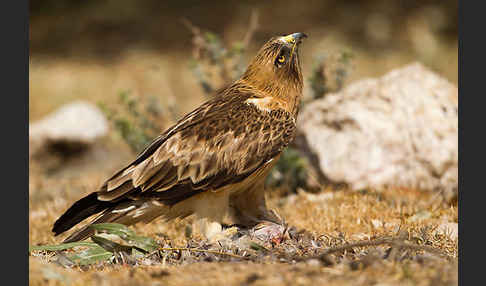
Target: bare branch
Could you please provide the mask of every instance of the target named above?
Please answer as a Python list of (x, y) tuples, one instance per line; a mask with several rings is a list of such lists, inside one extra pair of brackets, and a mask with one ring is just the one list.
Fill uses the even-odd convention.
[(258, 28), (259, 24), (259, 13), (257, 9), (253, 9), (251, 12), (250, 19), (249, 27), (245, 35), (242, 44), (243, 42), (243, 47), (246, 49), (248, 46), (255, 32)]
[(188, 30), (192, 32), (193, 36), (192, 43), (193, 41), (193, 56), (196, 60), (201, 58), (201, 51), (207, 48), (207, 43), (201, 32), (200, 28), (199, 28), (191, 23), (187, 18), (182, 18), (181, 21), (188, 29)]

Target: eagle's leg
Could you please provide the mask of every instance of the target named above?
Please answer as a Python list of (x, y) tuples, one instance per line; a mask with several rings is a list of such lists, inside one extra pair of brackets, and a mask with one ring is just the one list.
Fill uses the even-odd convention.
[(227, 230), (222, 227), (223, 220), (228, 211), (228, 206), (229, 194), (222, 192), (209, 192), (198, 195), (200, 196), (193, 201), (195, 202), (194, 209), (199, 219), (196, 223), (196, 226), (200, 233), (211, 242), (215, 242), (224, 239), (229, 238), (234, 234), (232, 230)]
[(280, 225), (283, 224), (282, 219), (277, 215), (275, 211), (267, 208), (264, 192), (264, 185), (263, 182), (256, 184), (245, 190), (231, 195), (229, 200), (230, 214), (234, 223), (237, 225), (245, 226), (251, 228), (263, 222), (268, 222)]
[(230, 198), (230, 212), (233, 221), (236, 225), (243, 226), (248, 229), (250, 236), (258, 238), (266, 243), (277, 244), (284, 240), (286, 227), (283, 221), (274, 210), (268, 209), (266, 203), (263, 186), (263, 183), (252, 186), (244, 191), (233, 194)]

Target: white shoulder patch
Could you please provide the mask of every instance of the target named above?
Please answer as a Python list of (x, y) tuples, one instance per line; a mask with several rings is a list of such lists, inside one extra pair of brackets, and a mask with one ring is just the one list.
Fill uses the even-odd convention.
[(273, 102), (274, 101), (272, 97), (264, 97), (262, 98), (250, 98), (245, 101), (245, 103), (254, 105), (259, 109), (263, 111), (269, 112), (272, 110), (270, 106)]

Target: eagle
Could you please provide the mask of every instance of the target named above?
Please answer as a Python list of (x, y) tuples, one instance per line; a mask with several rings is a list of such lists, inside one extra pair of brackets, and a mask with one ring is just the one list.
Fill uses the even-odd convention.
[(240, 78), (219, 91), (209, 100), (187, 114), (174, 125), (153, 140), (132, 162), (109, 178), (100, 188), (77, 201), (55, 221), (52, 230), (56, 236), (68, 230), (89, 217), (96, 215), (88, 224), (71, 234), (64, 242), (80, 241), (94, 235), (94, 229), (88, 226), (98, 223), (116, 223), (131, 225), (141, 222), (148, 223), (157, 218), (162, 218), (167, 221), (176, 218), (184, 218), (193, 214), (207, 221), (201, 233), (209, 239), (223, 230), (223, 219), (228, 216), (234, 225), (251, 228), (263, 222), (281, 224), (281, 219), (274, 211), (267, 208), (264, 193), (264, 180), (278, 160), (281, 153), (295, 137), (297, 116), (302, 95), (303, 85), (299, 47), (303, 38), (308, 37), (303, 33), (293, 33), (285, 36), (273, 37), (263, 45)]

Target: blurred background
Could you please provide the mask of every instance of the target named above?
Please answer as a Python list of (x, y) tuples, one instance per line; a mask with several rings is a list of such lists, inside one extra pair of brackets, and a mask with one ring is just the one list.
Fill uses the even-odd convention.
[[(49, 146), (30, 164), (31, 178), (38, 174), (41, 183), (47, 175), (59, 178), (78, 177), (80, 173), (94, 182), (91, 188), (96, 188), (104, 178), (129, 161), (158, 134), (211, 96), (212, 92), (235, 78), (244, 71), (248, 61), (269, 37), (304, 31), (308, 36), (301, 48), (305, 84), (304, 100), (312, 100), (328, 92), (337, 91), (348, 84), (367, 77), (378, 77), (392, 70), (417, 61), (456, 85), (458, 74), (457, 1), (424, 0), (388, 1), (325, 0), (321, 1), (204, 1), (54, 0), (31, 0), (30, 5), (29, 119), (32, 125), (63, 106), (80, 100), (101, 108), (105, 121), (89, 115), (90, 110), (75, 109), (69, 110), (48, 122), (31, 127), (30, 154), (34, 153), (37, 146)], [(305, 166), (299, 163), (299, 154), (285, 152), (281, 171), (294, 181), (285, 183), (294, 189), (304, 181)], [(93, 137), (102, 138), (90, 152), (78, 153), (86, 148), (77, 142), (93, 141)], [(48, 145), (44, 137), (55, 143)]]
[(185, 18), (203, 31), (211, 31), (228, 44), (243, 40), (248, 29), (252, 12), (256, 10), (258, 14), (258, 24), (249, 43), (245, 58), (252, 56), (259, 47), (272, 36), (301, 31), (309, 35), (301, 51), (305, 78), (309, 77), (316, 57), (322, 54), (345, 50), (353, 54), (352, 68), (347, 78), (348, 83), (364, 77), (379, 76), (392, 69), (417, 60), (457, 85), (458, 74), (457, 11), (458, 1), (423, 0), (391, 1), (326, 0), (320, 1), (169, 1), (147, 0), (143, 1), (115, 0), (30, 0), (30, 8), (29, 121), (40, 118), (61, 105), (77, 99), (84, 99), (95, 103), (101, 101), (108, 103), (115, 102), (120, 91), (129, 91), (134, 96), (152, 95), (160, 99), (162, 105), (176, 105), (180, 114), (189, 111), (206, 98), (190, 67), (193, 47), (192, 31), (180, 20)]
[[(304, 105), (317, 98), (330, 99), (331, 107), (353, 107), (331, 111), (338, 124), (330, 119), (326, 127), (321, 119), (309, 120), (304, 114), (332, 113), (321, 106), (299, 114), (300, 121), (309, 123), (307, 140), (327, 131), (332, 135), (312, 146), (323, 147), (324, 159), (342, 154), (329, 169), (335, 171), (342, 164), (342, 174), (348, 175), (366, 165), (398, 173), (396, 177), (365, 171), (368, 175), (389, 178), (394, 183), (408, 173), (414, 181), (432, 181), (438, 185), (452, 185), (457, 195), (457, 157), (458, 1), (428, 0), (216, 1), (102, 0), (30, 0), (29, 115), (29, 245), (56, 244), (61, 240), (51, 234), (52, 223), (75, 201), (100, 187), (106, 179), (133, 159), (139, 151), (162, 131), (210, 97), (212, 92), (240, 75), (249, 60), (270, 37), (302, 31), (309, 36), (300, 47), (305, 84)], [(383, 235), (396, 235), (403, 225), (411, 234), (406, 236), (449, 251), (457, 258), (457, 241), (442, 235), (440, 241), (431, 225), (454, 226), (457, 239), (457, 196), (443, 203), (433, 194), (417, 191), (425, 186), (389, 189), (379, 193), (372, 188), (357, 188), (356, 192), (338, 188), (321, 188), (318, 168), (307, 168), (324, 161), (314, 160), (316, 152), (307, 152), (310, 158), (306, 164), (296, 146), (289, 146), (268, 178), (270, 207), (280, 210), (290, 225), (338, 239), (322, 242), (323, 247), (335, 246), (349, 238), (355, 241)], [(435, 283), (442, 278), (457, 275), (457, 265), (433, 259), (429, 265), (418, 261), (412, 269), (408, 261), (379, 264), (369, 276), (371, 285), (376, 284), (375, 276), (404, 277), (423, 271), (438, 277), (429, 285), (458, 285)], [(152, 224), (136, 229), (150, 237), (165, 233), (185, 246), (190, 218), (184, 221), (167, 224)], [(326, 94), (338, 91), (361, 79), (378, 77), (418, 61), (428, 69), (416, 65), (402, 71), (390, 80), (360, 85), (338, 105)], [(347, 125), (357, 114), (366, 116), (363, 125)], [(353, 286), (364, 272), (356, 271), (356, 275), (343, 275)], [(275, 263), (277, 272), (294, 272)], [(39, 274), (40, 285), (45, 285), (44, 273)], [(351, 138), (343, 143), (330, 139)], [(382, 266), (398, 268), (392, 273)], [(170, 278), (193, 276), (171, 274)], [(241, 273), (239, 269), (220, 273)], [(349, 137), (334, 135), (340, 131)]]

